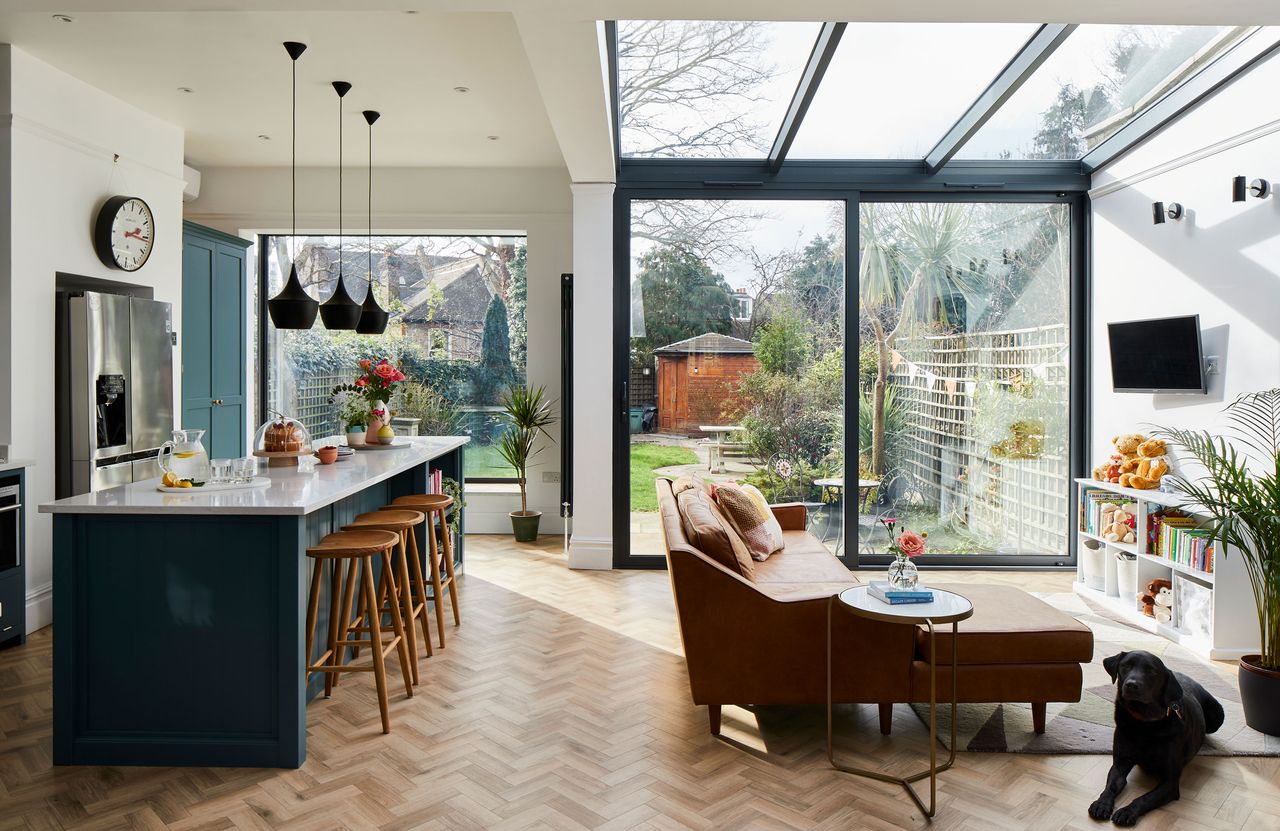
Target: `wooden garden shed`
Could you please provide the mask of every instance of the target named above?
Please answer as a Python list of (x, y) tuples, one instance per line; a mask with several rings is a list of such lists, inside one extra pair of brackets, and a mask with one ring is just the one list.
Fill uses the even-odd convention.
[(701, 436), (700, 425), (721, 424), (729, 420), (737, 420), (747, 407), (739, 390), (741, 380), (759, 369), (752, 342), (718, 333), (706, 333), (677, 342), (656, 349), (658, 428), (661, 432)]

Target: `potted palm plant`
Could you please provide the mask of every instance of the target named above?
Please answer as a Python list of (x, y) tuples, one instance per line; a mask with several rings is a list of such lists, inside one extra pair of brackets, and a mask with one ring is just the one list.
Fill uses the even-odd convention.
[(1239, 684), (1246, 723), (1255, 730), (1271, 735), (1280, 735), (1280, 634), (1280, 632), (1280, 388), (1241, 395), (1225, 409), (1230, 436), (1213, 435), (1206, 431), (1161, 429), (1161, 434), (1183, 450), (1199, 469), (1194, 476), (1174, 475), (1173, 484), (1186, 501), (1187, 509), (1210, 516), (1208, 528), (1222, 556), (1238, 554), (1245, 565), (1257, 608), (1260, 632), (1260, 654), (1241, 657), (1239, 664)]
[(539, 434), (551, 439), (547, 428), (556, 421), (551, 402), (547, 400), (544, 386), (533, 388), (513, 385), (503, 394), (501, 403), (508, 426), (498, 442), (497, 448), (500, 455), (514, 470), (519, 484), (521, 501), (521, 509), (510, 513), (515, 539), (521, 542), (534, 541), (537, 536), (541, 512), (528, 510), (527, 487), (527, 472), (532, 460), (546, 448), (537, 442)]

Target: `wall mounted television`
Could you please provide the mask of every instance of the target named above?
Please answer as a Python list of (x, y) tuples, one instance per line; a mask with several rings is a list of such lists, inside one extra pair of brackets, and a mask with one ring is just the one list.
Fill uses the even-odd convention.
[(1109, 323), (1108, 328), (1114, 392), (1123, 393), (1203, 394), (1207, 391), (1198, 314), (1187, 316)]

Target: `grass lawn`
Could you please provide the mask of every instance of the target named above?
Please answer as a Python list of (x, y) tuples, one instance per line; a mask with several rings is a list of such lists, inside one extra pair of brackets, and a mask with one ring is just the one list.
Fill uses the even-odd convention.
[(469, 444), (465, 450), (465, 475), (469, 478), (509, 478), (514, 475), (512, 469), (500, 456), (496, 445), (481, 446), (474, 444)]
[(654, 483), (657, 477), (655, 469), (676, 465), (693, 464), (699, 460), (693, 451), (684, 447), (647, 444), (632, 444), (630, 448), (630, 511), (649, 512), (657, 512), (657, 499)]

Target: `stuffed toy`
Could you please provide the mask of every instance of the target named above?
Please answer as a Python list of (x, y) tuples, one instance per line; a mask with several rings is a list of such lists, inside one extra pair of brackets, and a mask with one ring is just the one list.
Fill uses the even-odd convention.
[(1154, 618), (1160, 623), (1171, 624), (1173, 616), (1173, 606), (1174, 598), (1172, 588), (1167, 586), (1161, 586), (1156, 592), (1152, 609)]
[[(1157, 605), (1159, 605), (1162, 613), (1167, 613), (1171, 620), (1172, 608), (1172, 584), (1170, 580), (1159, 578), (1149, 582), (1145, 590), (1138, 599), (1142, 607), (1143, 613), (1147, 616), (1159, 619), (1157, 612)], [(1157, 604), (1157, 598), (1163, 596), (1167, 599), (1163, 604)]]
[(1131, 475), (1137, 472), (1141, 459), (1137, 449), (1148, 440), (1141, 434), (1123, 434), (1112, 437), (1112, 442), (1116, 451), (1107, 462), (1093, 469), (1094, 480), (1117, 484), (1121, 484), (1121, 477), (1127, 474)]
[(1136, 542), (1135, 521), (1135, 516), (1122, 508), (1115, 506), (1106, 506), (1114, 509), (1109, 512), (1105, 507), (1101, 515), (1104, 523), (1102, 536), (1106, 541), (1132, 544)]
[(1159, 439), (1151, 439), (1143, 442), (1137, 446), (1135, 464), (1132, 470), (1127, 471), (1122, 468), (1119, 484), (1124, 487), (1146, 490), (1158, 488), (1161, 478), (1170, 470), (1164, 456), (1167, 450), (1165, 442)]

